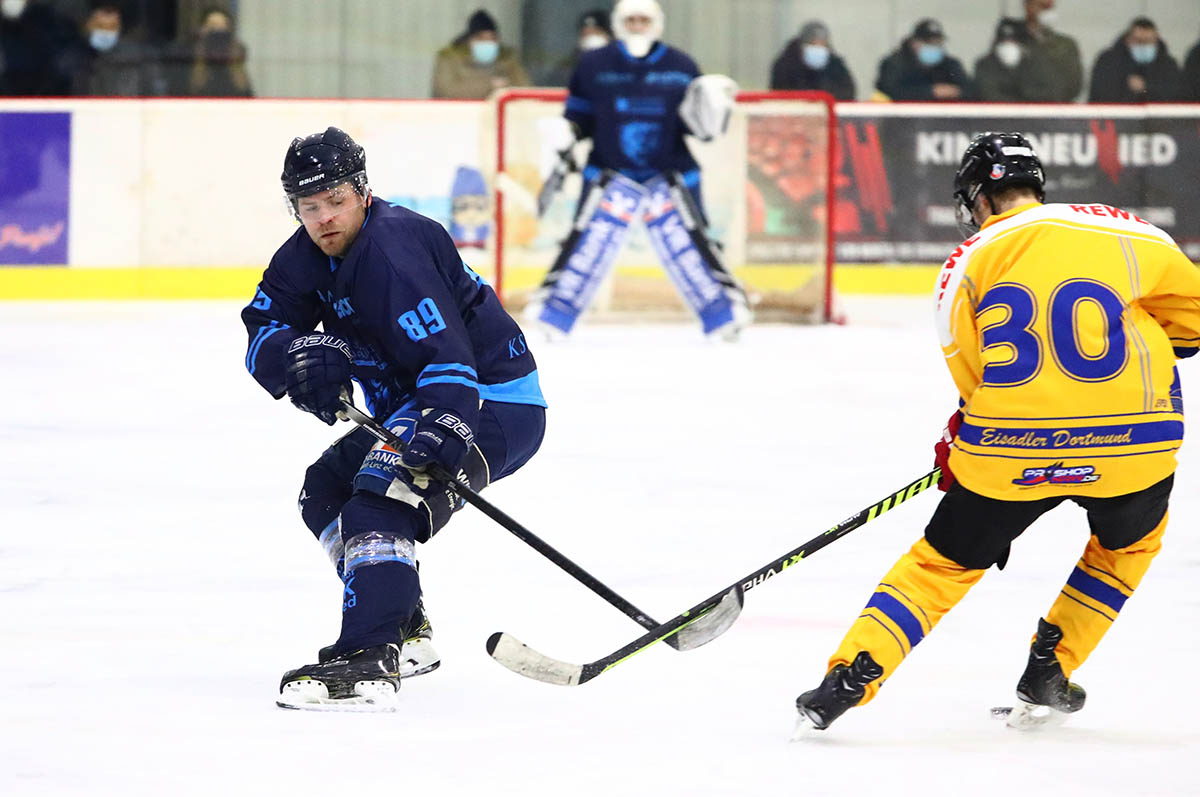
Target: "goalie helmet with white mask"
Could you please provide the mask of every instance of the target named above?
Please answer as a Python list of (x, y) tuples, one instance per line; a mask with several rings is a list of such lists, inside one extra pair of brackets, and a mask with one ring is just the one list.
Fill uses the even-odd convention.
[(688, 86), (679, 108), (679, 115), (694, 135), (702, 141), (710, 141), (726, 132), (732, 115), (738, 89), (736, 82), (727, 76), (714, 74), (697, 77)]
[[(655, 42), (659, 40), (663, 34), (665, 18), (663, 11), (657, 0), (619, 0), (612, 13), (612, 22), (615, 35), (634, 58), (643, 58), (649, 53)], [(641, 18), (649, 20), (648, 24), (641, 22)]]

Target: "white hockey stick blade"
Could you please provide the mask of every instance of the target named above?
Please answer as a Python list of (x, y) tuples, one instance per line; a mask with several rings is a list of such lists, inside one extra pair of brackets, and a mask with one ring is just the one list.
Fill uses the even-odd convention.
[(677, 642), (676, 648), (681, 651), (690, 650), (706, 644), (724, 633), (737, 621), (744, 604), (743, 592), (739, 589), (731, 589), (712, 610), (679, 631), (674, 637)]
[(490, 654), (496, 661), (511, 671), (529, 678), (557, 685), (568, 686), (578, 685), (583, 670), (582, 666), (561, 661), (547, 656), (531, 648), (507, 633), (502, 632), (496, 635), (496, 643)]
[(327, 688), (319, 681), (312, 680), (287, 683), (282, 689), (275, 705), (282, 708), (308, 711), (374, 713), (395, 711), (398, 704), (398, 692), (392, 684), (385, 681), (361, 681), (356, 684), (354, 697), (333, 699), (329, 697)]
[(496, 175), (497, 185), (503, 193), (504, 197), (514, 202), (524, 210), (529, 213), (536, 215), (538, 211), (538, 204), (537, 197), (528, 189), (507, 173), (501, 172)]
[(993, 707), (990, 712), (993, 719), (1005, 720), (1007, 727), (1024, 731), (1046, 729), (1061, 726), (1066, 722), (1069, 713), (1059, 711), (1050, 707), (1018, 701), (1016, 707)]

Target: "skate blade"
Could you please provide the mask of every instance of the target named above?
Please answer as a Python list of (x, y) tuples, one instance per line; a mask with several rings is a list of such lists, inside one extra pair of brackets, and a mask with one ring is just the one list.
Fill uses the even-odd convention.
[(1004, 719), (1007, 727), (1022, 731), (1046, 729), (1061, 726), (1066, 722), (1069, 714), (1046, 706), (1026, 703), (1019, 701), (1016, 707), (993, 707), (990, 712), (993, 719)]
[(801, 711), (797, 720), (791, 736), (790, 735), (789, 742), (802, 742), (817, 737), (823, 732), (816, 727), (806, 713)]
[(409, 678), (429, 673), (437, 669), (440, 665), (440, 657), (434, 649), (429, 639), (418, 637), (404, 643), (401, 652), (401, 659), (399, 667), (399, 675), (401, 679)]
[(398, 704), (398, 691), (392, 683), (385, 681), (358, 681), (355, 686), (355, 697), (330, 698), (326, 685), (316, 679), (285, 684), (276, 703), (278, 707), (295, 710), (366, 713), (395, 711)]

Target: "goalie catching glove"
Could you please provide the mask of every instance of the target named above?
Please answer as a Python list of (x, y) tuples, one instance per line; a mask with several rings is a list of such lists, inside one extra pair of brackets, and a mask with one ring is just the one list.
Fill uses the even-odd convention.
[(438, 465), (452, 476), (457, 474), (460, 465), (474, 439), (471, 427), (451, 412), (437, 409), (426, 412), (416, 426), (412, 437), (402, 455), (402, 462), (405, 467), (416, 470), (421, 470), (432, 464)]
[(729, 125), (738, 89), (737, 83), (727, 76), (714, 74), (700, 76), (691, 81), (686, 90), (684, 98), (679, 107), (679, 115), (694, 136), (706, 142), (725, 134)]
[(342, 397), (349, 399), (351, 392), (351, 374), (352, 354), (347, 343), (334, 335), (312, 334), (297, 338), (290, 345), (285, 353), (286, 392), (293, 404), (304, 411), (312, 413), (329, 425), (334, 425), (338, 419)]

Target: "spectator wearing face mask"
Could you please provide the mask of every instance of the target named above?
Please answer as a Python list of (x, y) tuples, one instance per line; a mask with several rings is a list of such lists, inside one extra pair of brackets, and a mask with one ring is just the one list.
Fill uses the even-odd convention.
[(120, 6), (116, 3), (100, 2), (95, 5), (83, 27), (84, 44), (79, 65), (73, 78), (73, 93), (86, 96), (158, 96), (166, 93), (166, 85), (156, 54), (151, 48), (127, 34)]
[(70, 94), (74, 44), (78, 36), (69, 22), (43, 3), (23, 0), (0, 0), (0, 96), (65, 96)]
[(566, 87), (571, 75), (578, 63), (581, 53), (604, 47), (612, 41), (613, 36), (609, 11), (597, 8), (586, 12), (578, 20), (576, 44), (571, 54), (557, 63), (545, 76), (541, 85), (552, 87)]
[(829, 28), (821, 21), (810, 21), (803, 26), (798, 36), (788, 42), (774, 62), (771, 71), (770, 86), (771, 90), (819, 90), (828, 92), (838, 100), (855, 100), (855, 83), (843, 59), (832, 50)]
[(449, 45), (438, 52), (434, 70), (432, 94), (433, 98), (484, 99), (497, 89), (513, 86), (529, 86), (530, 81), (514, 49), (500, 44), (497, 24), (492, 16), (483, 10), (478, 10), (469, 19), (466, 32)]
[(190, 96), (209, 97), (252, 97), (253, 93), (246, 68), (247, 50), (244, 44), (235, 37), (233, 17), (221, 7), (213, 6), (204, 12), (193, 51), (187, 91)]
[(1170, 102), (1182, 100), (1182, 74), (1177, 62), (1169, 53), (1153, 22), (1148, 17), (1137, 17), (1111, 47), (1099, 55), (1093, 68), (1088, 102), (1115, 103)]
[(1057, 19), (1054, 0), (1024, 0), (1025, 19), (1019, 22), (1023, 28), (1024, 57), (1021, 63), (1023, 100), (1039, 102), (1074, 102), (1083, 86), (1083, 68), (1079, 47), (1074, 39), (1058, 32), (1050, 27)]
[(1004, 19), (998, 24), (991, 50), (976, 62), (974, 78), (979, 100), (993, 102), (1021, 102), (1027, 100), (1025, 82), (1027, 72), (1023, 63), (1026, 59), (1026, 48), (1024, 44), (1024, 30), (1018, 21)]
[(899, 101), (958, 101), (974, 99), (974, 87), (962, 63), (947, 53), (945, 45), (946, 37), (942, 25), (936, 20), (927, 18), (920, 21), (898, 48), (880, 62), (876, 88), (889, 99)]

